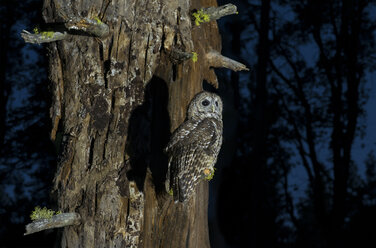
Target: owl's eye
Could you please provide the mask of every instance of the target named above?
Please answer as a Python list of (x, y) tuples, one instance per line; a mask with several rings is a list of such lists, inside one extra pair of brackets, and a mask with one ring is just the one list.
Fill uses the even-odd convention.
[(215, 104), (218, 108), (218, 101), (215, 101)]
[(209, 101), (205, 99), (204, 102), (203, 100), (201, 104), (204, 106), (207, 106), (211, 103)]

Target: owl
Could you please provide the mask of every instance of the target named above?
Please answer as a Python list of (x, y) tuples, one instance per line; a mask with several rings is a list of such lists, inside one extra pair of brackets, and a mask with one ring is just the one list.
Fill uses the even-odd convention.
[(222, 102), (219, 96), (213, 93), (204, 91), (199, 93), (193, 98), (188, 107), (186, 120), (174, 131), (168, 144), (165, 149), (168, 156), (168, 168), (165, 185), (166, 191), (173, 194), (175, 202), (183, 202), (191, 197), (195, 191), (200, 179), (204, 178), (209, 179), (213, 176), (215, 163), (222, 144), (222, 131), (223, 127), (222, 118)]

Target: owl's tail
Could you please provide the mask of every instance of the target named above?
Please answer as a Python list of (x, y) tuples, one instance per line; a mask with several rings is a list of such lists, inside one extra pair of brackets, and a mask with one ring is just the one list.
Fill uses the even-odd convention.
[[(186, 188), (182, 185), (182, 181), (180, 180), (179, 182), (179, 178), (176, 178), (176, 181), (174, 185), (174, 199), (176, 204), (179, 200), (179, 202), (183, 202), (187, 199), (187, 195), (185, 189)], [(176, 195), (175, 193), (176, 191)]]
[(173, 195), (173, 196), (175, 203), (180, 202), (184, 202), (187, 198), (188, 193), (187, 190), (187, 181), (182, 178), (180, 178), (180, 180), (178, 175), (176, 175), (177, 172), (176, 163), (181, 163), (181, 161), (180, 160), (176, 161), (172, 161), (172, 159), (171, 158), (168, 165), (168, 169), (166, 175), (165, 185), (165, 189), (168, 194)]

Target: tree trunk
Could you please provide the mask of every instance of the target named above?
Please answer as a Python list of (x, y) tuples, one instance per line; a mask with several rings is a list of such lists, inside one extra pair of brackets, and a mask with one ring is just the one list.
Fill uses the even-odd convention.
[[(174, 203), (171, 197), (162, 190), (167, 165), (163, 150), (169, 135), (185, 118), (186, 106), (194, 95), (202, 90), (202, 81), (205, 80), (217, 86), (217, 80), (213, 70), (209, 66), (204, 55), (211, 50), (221, 51), (220, 38), (216, 22), (212, 21), (198, 26), (192, 24), (190, 11), (216, 5), (216, 0), (167, 1), (161, 0), (68, 1), (56, 0), (45, 0), (43, 13), (46, 23), (60, 23), (74, 17), (97, 19), (108, 25), (111, 31), (107, 37), (101, 38), (71, 34), (68, 39), (49, 45), (50, 75), (53, 85), (53, 104), (51, 111), (53, 126), (51, 137), (61, 144), (62, 150), (55, 179), (55, 189), (58, 199), (58, 208), (63, 212), (75, 212), (81, 215), (81, 224), (64, 228), (61, 237), (61, 247), (209, 247), (207, 216), (208, 194), (208, 185), (205, 181), (198, 187), (196, 196), (186, 203)], [(194, 52), (198, 53), (198, 62), (188, 60), (173, 64), (171, 58), (173, 48), (189, 53)]]

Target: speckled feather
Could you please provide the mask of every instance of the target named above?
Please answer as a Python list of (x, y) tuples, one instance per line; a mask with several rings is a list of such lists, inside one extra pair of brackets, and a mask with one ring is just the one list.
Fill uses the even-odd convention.
[[(192, 100), (186, 121), (179, 126), (172, 135), (171, 139), (165, 150), (169, 157), (169, 162), (166, 183), (166, 191), (173, 190), (174, 200), (183, 202), (193, 194), (200, 179), (204, 177), (203, 170), (214, 168), (222, 142), (222, 103), (219, 97), (215, 94), (207, 92), (201, 92)], [(216, 108), (211, 108), (214, 113), (210, 112), (203, 106), (196, 106), (200, 111), (191, 110), (192, 105), (199, 105), (202, 99), (210, 99), (212, 105), (219, 102)]]

